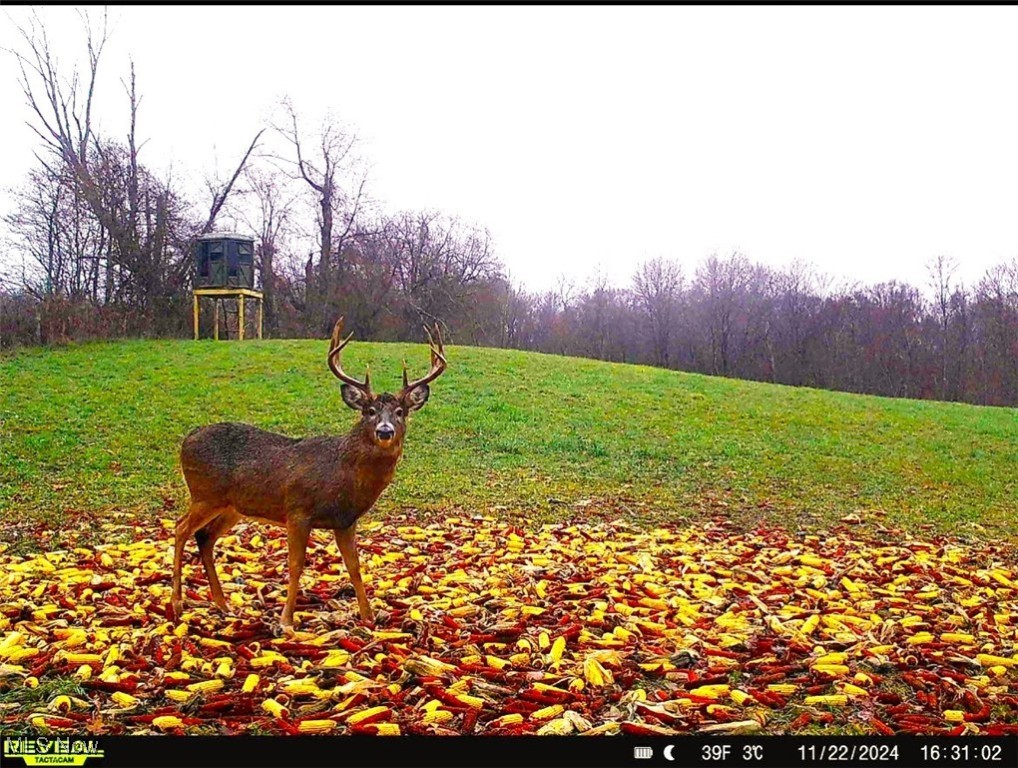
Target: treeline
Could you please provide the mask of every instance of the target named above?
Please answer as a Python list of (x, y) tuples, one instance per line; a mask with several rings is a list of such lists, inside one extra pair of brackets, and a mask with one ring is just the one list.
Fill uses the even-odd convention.
[(360, 339), (420, 341), (422, 323), (440, 322), (452, 343), (507, 347), (652, 365), (725, 376), (884, 395), (1018, 406), (1018, 261), (992, 268), (971, 288), (956, 283), (956, 263), (934, 258), (923, 287), (898, 282), (838, 288), (805, 263), (779, 270), (754, 263), (742, 255), (710, 256), (688, 271), (679, 262), (657, 258), (636, 266), (627, 285), (613, 285), (598, 275), (579, 288), (563, 282), (555, 290), (531, 292), (511, 282), (486, 229), (435, 211), (386, 212), (372, 202), (355, 133), (330, 117), (311, 129), (288, 100), (278, 105), (274, 121), (258, 131), (229, 174), (206, 177), (202, 196), (151, 170), (143, 160), (138, 95), (133, 67), (127, 70), (123, 103), (129, 126), (122, 137), (100, 133), (91, 114), (107, 29), (86, 19), (87, 66), (73, 76), (61, 72), (35, 13), (21, 30), (20, 82), (39, 143), (36, 167), (14, 192), (14, 206), (4, 220), (7, 233), (0, 286), (0, 346), (131, 336), (185, 337), (190, 334), (194, 242), (212, 230), (241, 229), (255, 236), (257, 277), (265, 296), (265, 330), (268, 337), (326, 337), (339, 313)]

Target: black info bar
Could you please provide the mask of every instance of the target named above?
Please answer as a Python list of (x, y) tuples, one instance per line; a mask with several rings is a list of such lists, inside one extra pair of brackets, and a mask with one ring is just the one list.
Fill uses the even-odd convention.
[(56, 737), (3, 735), (0, 767), (74, 765), (89, 768), (221, 768), (232, 765), (248, 768), (285, 768), (304, 766), (332, 766), (378, 768), (413, 766), (509, 766), (527, 768), (611, 767), (692, 766), (737, 766), (762, 768), (808, 766), (896, 766), (900, 768), (1018, 766), (1018, 737), (874, 737), (826, 736), (718, 737), (685, 736), (644, 738), (628, 736), (505, 737), (249, 736), (223, 737), (193, 736)]

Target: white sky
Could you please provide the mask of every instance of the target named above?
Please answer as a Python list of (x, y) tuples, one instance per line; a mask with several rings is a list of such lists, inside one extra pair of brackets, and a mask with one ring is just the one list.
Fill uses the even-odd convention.
[[(231, 166), (284, 93), (310, 116), (330, 108), (357, 129), (371, 163), (370, 190), (386, 209), (436, 208), (488, 227), (510, 272), (533, 288), (549, 287), (560, 272), (582, 280), (598, 262), (614, 279), (627, 280), (634, 261), (658, 255), (677, 258), (690, 267), (707, 254), (738, 249), (752, 259), (776, 265), (803, 258), (832, 274), (871, 282), (895, 277), (925, 284), (925, 261), (940, 252), (962, 261), (962, 278), (971, 283), (989, 266), (1018, 254), (1018, 7), (727, 7), (210, 7), (118, 7), (98, 104), (102, 126), (122, 133), (126, 109), (119, 81), (133, 55), (141, 93), (140, 135), (148, 140), (142, 161), (194, 181), (216, 162)], [(12, 59), (0, 57), (0, 140), (4, 146), (0, 188), (18, 183), (32, 162), (33, 135), (26, 127)], [(45, 8), (53, 39), (68, 63), (84, 49), (74, 9)], [(14, 42), (10, 19), (0, 15), (0, 45)], [(27, 8), (6, 9), (19, 20)]]

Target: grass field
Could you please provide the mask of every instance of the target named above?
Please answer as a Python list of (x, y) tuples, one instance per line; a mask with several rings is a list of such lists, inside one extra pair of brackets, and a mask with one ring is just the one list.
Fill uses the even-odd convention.
[[(1008, 533), (1013, 530), (1018, 456), (1018, 414), (1016, 410), (860, 396), (723, 379), (641, 367), (502, 350), (450, 347), (450, 371), (434, 385), (431, 401), (412, 421), (403, 465), (378, 506), (380, 512), (400, 510), (522, 513), (545, 521), (597, 511), (656, 520), (715, 513), (823, 525), (856, 510), (883, 509), (899, 525), (929, 524), (939, 531)], [(0, 359), (0, 509), (7, 520), (58, 522), (68, 515), (125, 511), (151, 519), (181, 505), (187, 496), (176, 463), (181, 438), (197, 425), (235, 419), (296, 436), (346, 431), (356, 417), (339, 400), (338, 385), (325, 366), (326, 341), (223, 342), (133, 341), (25, 351)], [(376, 388), (395, 388), (403, 356), (418, 371), (428, 364), (424, 345), (353, 343), (343, 361), (354, 372), (370, 362)]]
[[(360, 622), (346, 570), (330, 536), (313, 537), (298, 603), (296, 632), (281, 636), (276, 622), (287, 587), (284, 531), (257, 524), (239, 526), (217, 546), (230, 611), (216, 611), (192, 541), (183, 567), (187, 604), (181, 616), (169, 612), (172, 532), (186, 495), (176, 464), (179, 441), (195, 426), (229, 418), (296, 435), (346, 430), (354, 420), (325, 366), (325, 341), (211, 343), (139, 341), (26, 351), (0, 359), (0, 724), (5, 733), (439, 733), (450, 734), (679, 733), (1018, 734), (1018, 568), (1013, 545), (1016, 411), (845, 395), (501, 350), (449, 348), (450, 366), (411, 425), (405, 461), (379, 507), (359, 525), (359, 551), (376, 626)], [(343, 357), (350, 372), (370, 361), (376, 387), (395, 388), (403, 355), (421, 372), (428, 359), (424, 345), (361, 344)]]

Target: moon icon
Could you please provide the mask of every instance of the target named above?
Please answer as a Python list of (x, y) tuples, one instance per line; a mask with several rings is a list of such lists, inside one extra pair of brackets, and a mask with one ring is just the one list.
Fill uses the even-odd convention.
[(675, 758), (672, 755), (672, 750), (674, 749), (674, 745), (669, 744), (663, 749), (663, 754), (666, 759), (673, 762)]

